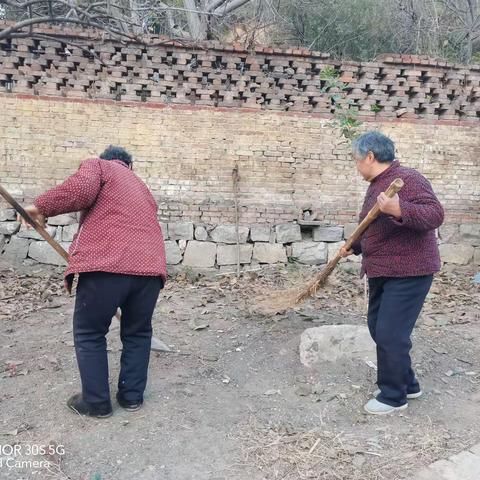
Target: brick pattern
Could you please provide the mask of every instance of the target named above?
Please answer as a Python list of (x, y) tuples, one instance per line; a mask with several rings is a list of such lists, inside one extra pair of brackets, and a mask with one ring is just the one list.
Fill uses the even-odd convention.
[[(21, 38), (0, 41), (0, 92), (88, 99), (220, 107), (233, 107), (259, 110), (288, 111), (328, 115), (336, 113), (329, 94), (321, 91), (325, 83), (320, 73), (327, 67), (334, 68), (342, 81), (347, 83), (346, 99), (358, 106), (362, 117), (416, 119), (480, 122), (480, 65), (463, 66), (413, 55), (384, 55), (375, 62), (366, 63), (330, 60), (326, 54), (297, 49), (258, 48), (248, 52), (240, 45), (223, 46), (216, 42), (187, 46), (162, 38), (149, 38), (149, 45), (116, 42), (102, 39), (96, 32), (76, 32), (67, 30), (43, 29), (42, 33), (54, 38), (42, 39)], [(73, 46), (77, 41), (86, 47)]]

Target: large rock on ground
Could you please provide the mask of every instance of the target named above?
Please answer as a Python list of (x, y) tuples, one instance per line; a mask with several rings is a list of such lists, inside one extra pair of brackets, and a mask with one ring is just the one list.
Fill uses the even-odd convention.
[[(226, 265), (237, 265), (237, 245), (218, 245), (217, 250), (217, 263), (219, 266)], [(249, 264), (252, 258), (253, 246), (252, 244), (247, 244), (245, 245), (239, 245), (240, 255), (240, 264)]]
[(217, 246), (215, 243), (209, 242), (190, 241), (187, 245), (184, 257), (183, 265), (198, 268), (205, 268), (214, 267), (216, 258)]
[(313, 240), (317, 242), (337, 242), (342, 240), (344, 232), (343, 227), (333, 226), (321, 226), (313, 228)]
[(314, 366), (323, 362), (334, 362), (339, 360), (356, 359), (376, 361), (376, 350), (375, 345), (366, 326), (348, 325), (326, 325), (321, 327), (310, 328), (304, 331), (301, 336), (300, 351), (300, 357), (302, 364), (308, 367)]
[(474, 264), (476, 265), (480, 265), (480, 247), (476, 247), (478, 248), (475, 248), (474, 257)]
[(253, 251), (253, 260), (254, 260), (260, 263), (274, 264), (277, 263), (287, 263), (287, 257), (285, 249), (282, 244), (259, 243), (255, 243)]
[[(28, 257), (29, 257), (41, 263), (59, 266), (65, 266), (66, 262), (47, 242), (43, 241), (35, 241), (30, 244), (28, 251)], [(68, 251), (70, 244), (69, 242), (63, 242), (59, 244), (67, 251)]]
[(182, 253), (176, 241), (168, 240), (170, 241), (165, 241), (165, 251), (166, 255), (167, 265), (177, 265), (182, 261), (183, 257)]
[(292, 244), (292, 255), (299, 263), (311, 265), (316, 265), (323, 264), (327, 262), (327, 254), (328, 256), (327, 244), (320, 242), (297, 242)]
[(461, 265), (466, 265), (472, 261), (474, 254), (474, 247), (469, 245), (449, 244), (443, 244), (439, 246), (441, 259), (443, 262)]
[(280, 224), (275, 227), (276, 237), (276, 242), (281, 244), (288, 243), (299, 242), (302, 240), (301, 229), (298, 224)]
[[(237, 244), (236, 225), (218, 225), (210, 234), (212, 240), (217, 243), (232, 244)], [(247, 242), (249, 231), (249, 227), (243, 226), (239, 226), (239, 243), (244, 244)]]

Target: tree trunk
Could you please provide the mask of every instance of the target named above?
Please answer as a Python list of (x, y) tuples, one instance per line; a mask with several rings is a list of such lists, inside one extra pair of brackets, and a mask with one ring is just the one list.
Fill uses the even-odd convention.
[(183, 0), (185, 9), (187, 9), (186, 15), (192, 39), (197, 41), (201, 40), (205, 40), (207, 36), (207, 23), (205, 15), (198, 13), (198, 9), (195, 0)]

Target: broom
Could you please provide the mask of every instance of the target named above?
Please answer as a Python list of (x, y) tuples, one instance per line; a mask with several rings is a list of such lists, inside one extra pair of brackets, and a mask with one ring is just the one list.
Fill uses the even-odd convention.
[[(43, 237), (66, 262), (69, 262), (69, 256), (66, 250), (57, 242), (53, 238), (44, 227), (35, 221), (13, 197), (9, 193), (4, 187), (0, 185), (0, 194), (17, 212), (21, 216)], [(151, 350), (156, 351), (170, 351), (170, 348), (166, 344), (156, 337), (152, 336), (151, 345)], [(121, 319), (121, 313), (119, 308), (114, 316), (120, 321)]]
[[(256, 303), (265, 314), (272, 314), (282, 312), (303, 302), (310, 297), (315, 295), (319, 288), (323, 286), (327, 279), (334, 270), (342, 257), (339, 251), (335, 257), (329, 261), (323, 270), (316, 275), (313, 279), (306, 287), (290, 289), (276, 294), (257, 298)], [(367, 215), (357, 227), (347, 240), (344, 247), (347, 251), (351, 249), (353, 244), (357, 241), (372, 222), (378, 217), (381, 212), (377, 203), (369, 212)], [(392, 198), (403, 187), (404, 183), (402, 179), (398, 178), (393, 181), (385, 192), (387, 197)]]

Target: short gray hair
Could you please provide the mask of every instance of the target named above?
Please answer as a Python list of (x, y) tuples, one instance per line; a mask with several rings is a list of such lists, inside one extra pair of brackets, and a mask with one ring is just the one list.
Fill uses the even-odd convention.
[(363, 158), (370, 152), (373, 153), (376, 160), (381, 163), (387, 163), (395, 160), (395, 145), (391, 139), (379, 132), (375, 131), (370, 131), (360, 136), (354, 140), (352, 147), (354, 152)]

